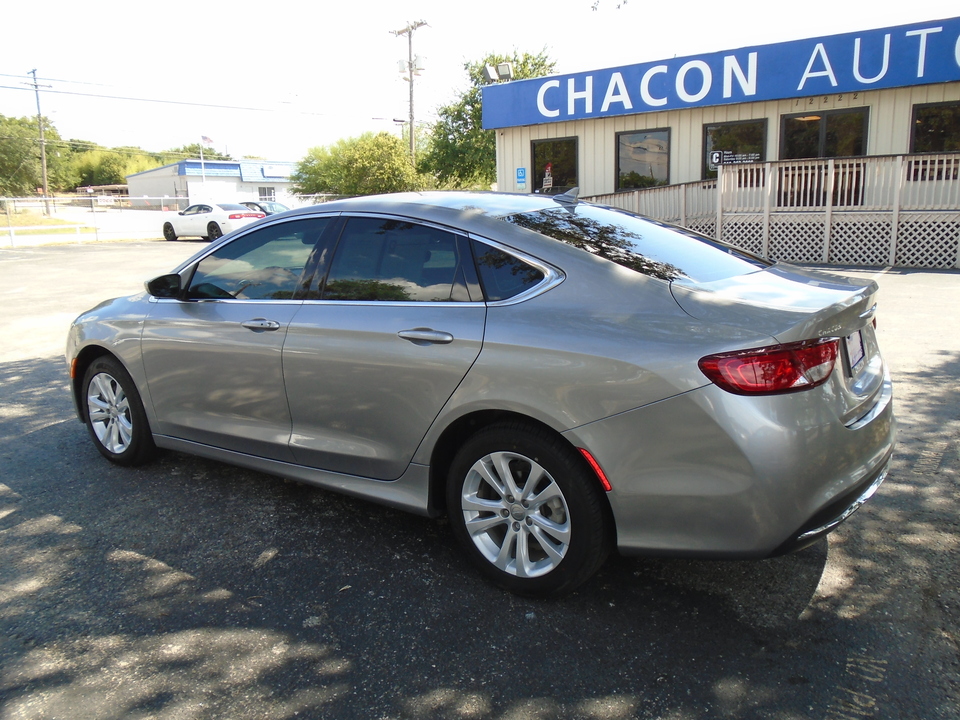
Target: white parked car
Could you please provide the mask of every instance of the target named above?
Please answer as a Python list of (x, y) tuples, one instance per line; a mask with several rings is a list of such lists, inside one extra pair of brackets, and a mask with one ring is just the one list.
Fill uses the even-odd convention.
[(242, 205), (233, 203), (222, 203), (218, 204), (199, 204), (191, 205), (163, 224), (163, 237), (169, 241), (174, 241), (181, 237), (199, 237), (212, 240), (266, 216), (264, 212), (252, 210)]

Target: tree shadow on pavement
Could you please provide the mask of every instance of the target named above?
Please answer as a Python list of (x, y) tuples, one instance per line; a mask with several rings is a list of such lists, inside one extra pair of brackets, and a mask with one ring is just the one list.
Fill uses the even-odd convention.
[[(915, 473), (920, 456), (909, 442), (879, 495), (830, 539), (799, 553), (758, 563), (612, 558), (589, 585), (558, 601), (535, 601), (508, 595), (482, 581), (465, 563), (445, 522), (434, 521), (203, 459), (168, 452), (143, 469), (118, 468), (101, 459), (74, 416), (61, 360), (39, 359), (0, 365), (0, 716), (4, 718), (549, 718), (838, 718), (847, 706), (889, 717), (885, 710), (906, 702), (904, 716), (947, 717), (956, 669), (922, 697), (914, 689), (930, 679), (914, 659), (945, 663), (954, 620), (937, 613), (931, 576), (946, 586), (957, 539), (956, 477), (944, 458), (933, 474)], [(909, 409), (921, 437), (928, 422), (942, 428), (950, 415), (932, 400)], [(892, 622), (914, 594), (933, 608), (928, 616)], [(931, 371), (955, 379), (960, 373), (955, 356)], [(936, 649), (921, 651), (920, 643), (932, 640)]]

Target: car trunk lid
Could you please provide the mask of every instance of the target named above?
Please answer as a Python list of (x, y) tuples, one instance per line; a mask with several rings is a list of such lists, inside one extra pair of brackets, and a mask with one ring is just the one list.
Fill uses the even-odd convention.
[(830, 385), (837, 394), (838, 412), (845, 422), (854, 422), (871, 408), (883, 389), (885, 373), (874, 330), (878, 286), (874, 280), (859, 280), (783, 264), (778, 264), (756, 272), (700, 283), (678, 280), (671, 283), (671, 291), (678, 304), (689, 315), (703, 321), (752, 329), (770, 335), (780, 343), (835, 337), (839, 342), (837, 362)]

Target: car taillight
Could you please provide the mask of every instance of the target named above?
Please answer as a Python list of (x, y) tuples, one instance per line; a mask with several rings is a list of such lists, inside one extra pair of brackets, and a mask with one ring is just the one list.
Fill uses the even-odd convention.
[(266, 216), (264, 213), (259, 213), (250, 212), (246, 213), (237, 213), (228, 215), (229, 219), (233, 220), (245, 218), (262, 218)]
[(839, 341), (835, 339), (822, 339), (712, 355), (702, 358), (699, 362), (700, 369), (713, 383), (732, 393), (743, 395), (761, 395), (797, 392), (818, 386), (828, 380), (836, 361)]

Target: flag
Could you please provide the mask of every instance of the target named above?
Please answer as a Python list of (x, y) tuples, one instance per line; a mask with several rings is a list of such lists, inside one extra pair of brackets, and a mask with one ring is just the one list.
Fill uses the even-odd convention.
[(202, 143), (206, 145), (211, 146), (213, 145), (213, 140), (206, 136), (201, 136)]

